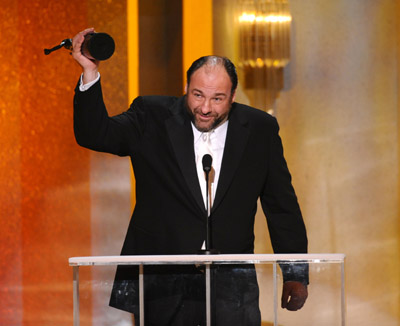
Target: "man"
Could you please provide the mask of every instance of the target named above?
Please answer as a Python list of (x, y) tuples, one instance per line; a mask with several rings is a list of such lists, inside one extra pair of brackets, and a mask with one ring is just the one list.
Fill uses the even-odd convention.
[[(81, 146), (122, 156), (130, 156), (136, 179), (136, 204), (122, 250), (121, 255), (194, 254), (201, 248), (205, 241), (206, 187), (200, 161), (206, 151), (212, 153), (214, 170), (210, 198), (211, 243), (223, 254), (238, 253), (254, 253), (254, 219), (259, 197), (267, 219), (274, 253), (307, 253), (307, 238), (305, 228), (284, 156), (276, 119), (262, 111), (234, 102), (237, 80), (235, 66), (226, 58), (213, 56), (203, 57), (195, 61), (187, 72), (186, 95), (180, 98), (161, 96), (137, 97), (127, 112), (109, 118), (103, 101), (97, 63), (83, 56), (80, 49), (85, 35), (94, 29), (88, 29), (74, 36), (72, 56), (81, 66), (83, 71), (74, 99), (74, 127), (76, 139)], [(195, 267), (156, 267), (145, 270), (149, 286), (146, 290), (146, 325), (203, 325), (204, 317), (203, 300), (205, 295), (200, 289), (204, 284), (202, 272)], [(214, 276), (218, 292), (215, 299), (217, 313), (214, 317), (217, 325), (261, 325), (258, 307), (258, 287), (253, 267), (228, 266), (216, 270)], [(133, 312), (137, 321), (137, 272), (133, 268), (119, 266), (110, 303), (114, 307)], [(293, 268), (283, 268), (284, 278), (282, 307), (291, 310), (301, 309), (307, 297), (307, 271), (295, 272)]]

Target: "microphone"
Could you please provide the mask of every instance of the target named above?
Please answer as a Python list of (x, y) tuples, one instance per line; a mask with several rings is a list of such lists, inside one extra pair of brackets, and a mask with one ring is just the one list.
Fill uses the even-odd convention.
[(211, 170), (212, 162), (212, 158), (211, 155), (207, 154), (205, 154), (202, 159), (203, 170), (207, 175)]
[[(92, 60), (97, 60), (101, 61), (109, 59), (113, 54), (115, 50), (115, 43), (112, 37), (105, 33), (90, 33), (85, 35), (84, 41), (81, 47), (81, 51), (83, 55)], [(69, 50), (72, 50), (72, 39), (65, 39), (58, 45), (50, 49), (44, 49), (45, 56), (54, 51), (59, 49), (63, 47)]]

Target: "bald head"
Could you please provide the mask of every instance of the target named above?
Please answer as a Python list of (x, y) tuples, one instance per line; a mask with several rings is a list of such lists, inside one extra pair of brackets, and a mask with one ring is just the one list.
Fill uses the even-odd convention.
[(236, 69), (234, 65), (228, 58), (219, 56), (203, 56), (192, 63), (191, 67), (187, 70), (187, 85), (189, 85), (193, 74), (196, 71), (200, 68), (203, 67), (210, 70), (219, 66), (223, 66), (228, 75), (232, 84), (231, 90), (231, 94), (234, 94), (238, 83), (238, 79)]

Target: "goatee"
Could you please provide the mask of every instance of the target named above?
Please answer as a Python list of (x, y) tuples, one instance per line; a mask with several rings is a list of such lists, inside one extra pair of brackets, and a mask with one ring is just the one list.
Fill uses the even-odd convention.
[[(186, 99), (185, 104), (186, 110), (188, 114), (190, 120), (194, 125), (198, 131), (203, 132), (208, 132), (218, 127), (221, 123), (225, 121), (228, 115), (230, 110), (225, 114), (217, 117), (215, 119), (210, 125), (205, 127), (201, 127), (196, 119), (196, 115), (193, 112), (188, 105), (187, 101)], [(193, 111), (196, 112), (196, 109)]]

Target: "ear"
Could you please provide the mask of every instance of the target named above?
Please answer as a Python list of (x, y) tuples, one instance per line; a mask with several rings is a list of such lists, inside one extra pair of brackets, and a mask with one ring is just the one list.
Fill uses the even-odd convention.
[(185, 93), (187, 93), (188, 89), (188, 84), (186, 84), (185, 87)]
[(236, 94), (236, 90), (235, 90), (231, 97), (231, 102), (232, 104), (235, 100)]

